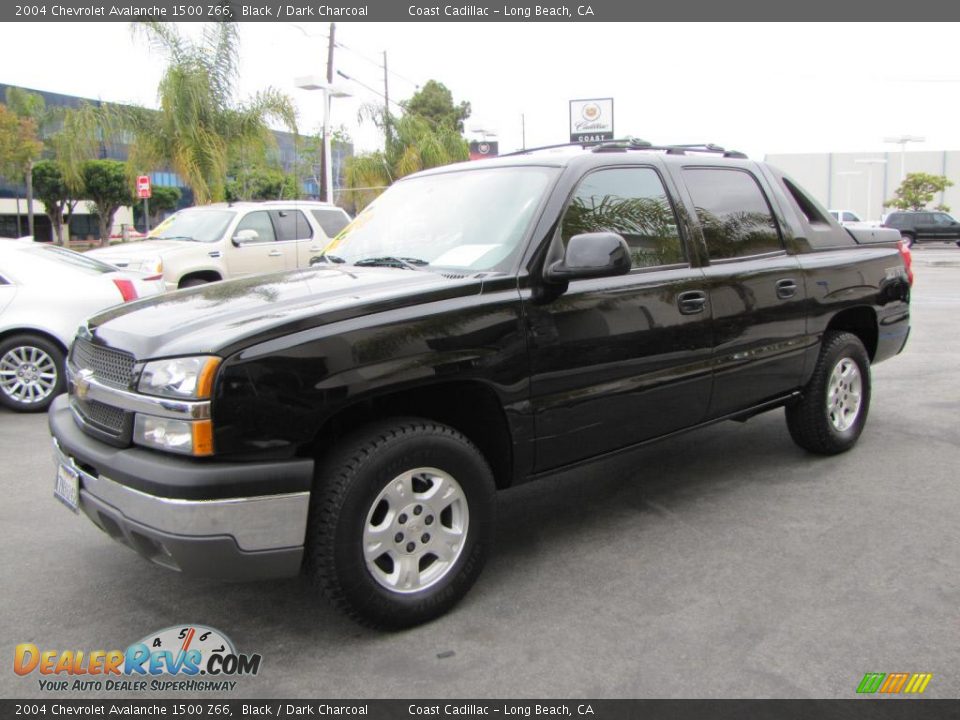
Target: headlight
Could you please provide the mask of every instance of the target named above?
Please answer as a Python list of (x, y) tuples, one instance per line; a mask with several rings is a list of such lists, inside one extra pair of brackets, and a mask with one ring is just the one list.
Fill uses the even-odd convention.
[(133, 438), (137, 444), (166, 451), (196, 456), (206, 456), (213, 454), (212, 425), (209, 420), (188, 421), (165, 418), (141, 414), (137, 414), (135, 420)]
[(163, 270), (163, 265), (162, 258), (158, 256), (143, 261), (140, 267), (140, 271), (150, 276), (162, 276)]
[(200, 399), (209, 398), (212, 392), (215, 374), (221, 358), (211, 356), (176, 358), (145, 363), (137, 389), (145, 394), (184, 399)]

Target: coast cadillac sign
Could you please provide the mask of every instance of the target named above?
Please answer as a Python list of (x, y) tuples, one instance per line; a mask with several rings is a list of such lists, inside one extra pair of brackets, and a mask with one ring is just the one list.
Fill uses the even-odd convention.
[(613, 108), (613, 98), (601, 98), (597, 99), (581, 99), (569, 101), (570, 113), (570, 142), (591, 142), (614, 139)]

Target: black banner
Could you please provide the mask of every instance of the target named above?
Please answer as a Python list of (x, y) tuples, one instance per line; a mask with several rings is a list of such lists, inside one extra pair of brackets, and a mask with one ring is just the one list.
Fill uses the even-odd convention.
[[(725, 22), (736, 21), (882, 21), (945, 21), (960, 17), (960, 5), (923, 0), (906, 4), (892, 0), (878, 0), (867, 7), (852, 0), (838, 3), (827, 0), (808, 0), (803, 3), (771, 3), (764, 0), (690, 0), (685, 3), (628, 3), (621, 0), (545, 0), (541, 3), (511, 0), (498, 2), (461, 0), (448, 4), (434, 0), (235, 0), (208, 2), (185, 0), (27, 0), (21, 3), (3, 3), (0, 7), (0, 20), (7, 22), (19, 21), (64, 22), (106, 21), (127, 22), (145, 20), (188, 22), (226, 20), (250, 22), (305, 21), (414, 21), (447, 22), (467, 21), (514, 22), (565, 22), (684, 21), (694, 17), (699, 21)], [(731, 36), (731, 41), (747, 41), (749, 30), (741, 29)], [(799, 52), (818, 52), (814, 44)], [(717, 32), (727, 32), (722, 25)]]
[(707, 718), (711, 720), (787, 720), (828, 719), (913, 720), (960, 718), (960, 700), (631, 700), (292, 700), (68, 700), (0, 700), (0, 716), (6, 720), (14, 718), (78, 717), (87, 718), (167, 717), (184, 719), (346, 717), (394, 720), (401, 718), (580, 718), (599, 720), (681, 720)]

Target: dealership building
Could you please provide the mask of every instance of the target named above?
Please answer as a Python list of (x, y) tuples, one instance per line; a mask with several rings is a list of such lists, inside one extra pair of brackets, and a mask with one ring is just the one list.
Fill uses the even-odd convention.
[(764, 157), (765, 161), (779, 168), (792, 177), (828, 209), (850, 209), (864, 220), (878, 220), (889, 210), (884, 207), (884, 202), (893, 199), (904, 175), (919, 172), (945, 176), (956, 184), (935, 196), (931, 206), (946, 205), (954, 212), (960, 213), (960, 151), (929, 151), (903, 152), (895, 150), (888, 152), (795, 154), (771, 154)]
[[(0, 237), (14, 237), (27, 234), (27, 208), (25, 185), (21, 182), (0, 177)], [(81, 198), (68, 218), (69, 237), (76, 239), (96, 239), (100, 235), (97, 217), (91, 213), (87, 203)], [(297, 166), (297, 135), (281, 131), (272, 131), (276, 142), (276, 158), (284, 172), (292, 172)], [(193, 204), (193, 193), (178, 175), (167, 168), (159, 168), (149, 173), (152, 185), (179, 187), (182, 193), (181, 208)], [(48, 107), (76, 108), (85, 103), (100, 107), (101, 101), (28, 88), (19, 88), (41, 96)], [(331, 149), (333, 166), (334, 188), (343, 187), (343, 170), (346, 159), (353, 153), (353, 144), (334, 142)], [(311, 168), (300, 165), (299, 170), (307, 174), (299, 179), (304, 197), (315, 198), (319, 197), (319, 164)], [(41, 202), (34, 197), (35, 236), (42, 240), (52, 240), (52, 229)], [(100, 143), (99, 158), (126, 161), (129, 147), (122, 143)], [(113, 233), (120, 232), (121, 226), (134, 223), (131, 208), (122, 208), (115, 217)], [(8, 88), (19, 87), (0, 83), (0, 102), (4, 102)]]

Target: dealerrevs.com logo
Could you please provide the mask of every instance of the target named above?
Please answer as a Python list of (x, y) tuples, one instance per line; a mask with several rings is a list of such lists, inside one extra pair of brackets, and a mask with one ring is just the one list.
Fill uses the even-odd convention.
[(214, 628), (201, 625), (183, 625), (170, 627), (147, 636), (123, 650), (45, 650), (32, 643), (21, 643), (15, 647), (14, 672), (23, 677), (36, 676), (41, 691), (133, 692), (144, 691), (233, 691), (238, 683), (236, 677), (257, 675), (263, 657), (259, 654), (240, 654), (227, 636)]

